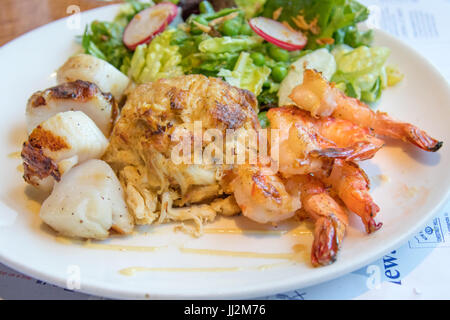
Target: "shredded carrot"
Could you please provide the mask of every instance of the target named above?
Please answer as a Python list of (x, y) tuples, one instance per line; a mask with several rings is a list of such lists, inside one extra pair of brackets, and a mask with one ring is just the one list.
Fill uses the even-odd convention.
[(318, 19), (317, 17), (313, 19), (310, 23), (307, 23), (304, 16), (302, 15), (298, 15), (297, 17), (293, 17), (292, 19), (296, 26), (302, 30), (309, 31), (313, 34), (316, 35), (320, 33), (320, 27), (316, 24), (318, 23)]
[(283, 10), (283, 7), (281, 7), (279, 8), (273, 12), (273, 20), (278, 20)]
[(178, 25), (178, 29), (179, 28), (184, 31), (186, 32), (190, 32), (190, 27), (185, 23), (181, 23), (183, 24)]
[(283, 20), (282, 24), (287, 27), (290, 31), (295, 32), (297, 31), (293, 28), (292, 27), (288, 22), (284, 21)]
[(212, 20), (209, 24), (211, 26), (213, 26), (224, 23), (226, 21), (231, 20), (237, 17), (240, 14), (237, 12), (235, 12), (228, 15)]
[(310, 23), (310, 28), (311, 34), (312, 32), (315, 36), (316, 35), (320, 33), (320, 27), (317, 25), (318, 21), (318, 17), (314, 18)]
[(328, 44), (330, 45), (334, 43), (336, 41), (332, 38), (322, 38), (320, 39), (316, 39), (316, 43), (320, 45), (324, 45)]
[(308, 30), (310, 29), (310, 25), (308, 24), (303, 16), (299, 15), (297, 17), (293, 17), (292, 19), (296, 26), (300, 28), (302, 30)]
[(202, 31), (206, 33), (209, 33), (211, 31), (211, 27), (207, 26), (206, 26), (195, 21), (192, 22)]

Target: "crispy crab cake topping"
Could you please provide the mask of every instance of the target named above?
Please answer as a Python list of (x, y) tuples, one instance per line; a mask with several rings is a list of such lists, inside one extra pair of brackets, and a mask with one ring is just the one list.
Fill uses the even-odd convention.
[[(193, 221), (199, 230), (203, 222), (212, 221), (217, 214), (237, 215), (240, 211), (231, 193), (222, 182), (224, 166), (218, 159), (225, 159), (225, 149), (221, 155), (215, 154), (209, 163), (197, 164), (187, 161), (174, 161), (174, 150), (179, 150), (180, 141), (194, 148), (195, 135), (204, 135), (206, 130), (211, 129), (225, 137), (227, 130), (232, 129), (244, 133), (248, 130), (256, 130), (260, 128), (257, 116), (257, 101), (254, 95), (248, 91), (233, 87), (221, 80), (200, 75), (191, 75), (170, 79), (166, 79), (138, 86), (129, 96), (111, 136), (111, 141), (104, 158), (114, 169), (124, 187), (128, 205), (138, 224), (161, 223), (171, 221)], [(199, 146), (203, 152), (210, 142), (202, 140)], [(188, 160), (194, 160), (191, 153)]]

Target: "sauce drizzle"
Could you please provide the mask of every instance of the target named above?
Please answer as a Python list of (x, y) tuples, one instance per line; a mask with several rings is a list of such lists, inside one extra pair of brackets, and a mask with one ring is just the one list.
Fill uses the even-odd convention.
[(249, 270), (255, 270), (264, 271), (276, 267), (295, 265), (294, 261), (293, 262), (286, 263), (268, 264), (251, 267), (206, 267), (184, 268), (176, 268), (154, 267), (130, 267), (119, 270), (119, 273), (124, 276), (133, 276), (139, 272), (187, 272), (191, 273), (200, 272), (235, 272)]

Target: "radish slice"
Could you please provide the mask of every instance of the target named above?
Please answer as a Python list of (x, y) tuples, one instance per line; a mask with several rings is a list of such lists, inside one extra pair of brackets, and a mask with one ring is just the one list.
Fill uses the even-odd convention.
[(178, 7), (172, 3), (161, 3), (159, 4), (144, 10), (135, 15), (126, 28), (123, 35), (123, 42), (130, 50), (134, 50), (139, 45), (148, 43), (158, 34), (164, 31), (169, 24), (174, 20), (178, 13)]
[(279, 47), (289, 51), (301, 50), (306, 46), (307, 42), (307, 38), (302, 32), (293, 30), (279, 22), (268, 18), (262, 17), (257, 17), (250, 20), (249, 23), (250, 26), (254, 31), (256, 33), (267, 41)]

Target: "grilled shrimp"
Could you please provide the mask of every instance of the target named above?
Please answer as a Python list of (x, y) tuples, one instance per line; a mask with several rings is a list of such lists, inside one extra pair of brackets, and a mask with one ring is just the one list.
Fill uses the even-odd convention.
[(29, 100), (27, 105), (26, 114), (28, 133), (31, 133), (39, 124), (60, 112), (73, 111), (81, 111), (88, 115), (97, 125), (106, 137), (110, 135), (113, 125), (118, 113), (118, 109), (117, 104), (111, 95), (102, 93), (94, 83), (78, 80), (77, 81), (65, 83), (48, 89), (44, 91), (39, 91), (33, 94)]
[(55, 180), (60, 181), (62, 175), (71, 168), (77, 164), (89, 159), (100, 158), (105, 151), (108, 145), (108, 141), (92, 120), (81, 111), (67, 111), (69, 112), (59, 113), (45, 121), (33, 130), (28, 139), (24, 144), (21, 155), (24, 163), (24, 180), (30, 184), (48, 191), (52, 188)]
[(311, 112), (314, 117), (325, 117), (332, 116), (338, 119), (348, 120), (360, 126), (371, 130), (376, 134), (402, 140), (413, 144), (426, 151), (433, 152), (437, 151), (442, 147), (443, 143), (431, 137), (424, 131), (411, 124), (397, 121), (393, 119), (386, 113), (379, 111), (375, 112), (366, 105), (357, 99), (349, 97), (344, 94), (323, 78), (320, 73), (309, 69), (305, 70), (303, 83), (295, 88), (289, 97), (301, 108)]
[(246, 164), (236, 167), (234, 172), (235, 177), (231, 184), (235, 199), (242, 211), (243, 215), (259, 223), (276, 223), (290, 218), (294, 216), (296, 211), (301, 207), (299, 194), (290, 194), (286, 189), (281, 179), (277, 176), (266, 172), (264, 167), (254, 166)]
[(324, 185), (318, 178), (308, 175), (296, 176), (289, 179), (286, 185), (288, 189), (295, 187), (300, 188), (302, 207), (303, 211), (315, 222), (314, 239), (312, 246), (311, 257), (311, 261), (314, 266), (327, 265), (335, 261), (345, 235), (346, 229), (348, 225), (348, 218), (346, 210), (334, 199), (329, 195)]
[(347, 160), (367, 160), (373, 157), (384, 145), (384, 141), (372, 135), (368, 129), (359, 127), (350, 121), (338, 119), (331, 117), (324, 117), (317, 119), (311, 116), (309, 112), (291, 106), (279, 108), (280, 112), (286, 112), (292, 114), (292, 119), (303, 124), (303, 128), (307, 128), (312, 131), (316, 131), (317, 137), (321, 142), (319, 145), (322, 149), (313, 150), (315, 154), (331, 157), (345, 158)]
[(40, 215), (44, 222), (64, 236), (83, 238), (102, 239), (107, 237), (111, 229), (123, 234), (131, 233), (134, 226), (134, 219), (129, 213), (125, 201), (121, 185), (114, 172), (106, 162), (99, 160), (89, 160), (67, 172), (55, 187), (51, 194), (44, 202), (40, 211)]
[(59, 85), (68, 82), (72, 82), (78, 80), (82, 80), (96, 84), (102, 92), (111, 93), (114, 97), (116, 101), (120, 102), (122, 96), (130, 81), (128, 77), (109, 63), (103, 60), (87, 54), (79, 54), (69, 58), (62, 67), (61, 66), (57, 72), (57, 80)]
[(349, 210), (357, 214), (363, 221), (367, 233), (371, 233), (381, 228), (382, 223), (376, 223), (374, 218), (380, 209), (374, 202), (369, 192), (370, 186), (370, 182), (364, 171), (354, 162), (344, 161), (340, 159), (335, 159), (330, 175), (327, 177), (323, 177), (322, 180), (333, 189)]
[(272, 129), (280, 129), (279, 148), (279, 152), (281, 156), (279, 160), (280, 168), (280, 172), (284, 175), (292, 175), (307, 174), (322, 171), (324, 167), (330, 166), (333, 158), (342, 158), (348, 160), (363, 160), (372, 158), (375, 154), (383, 145), (383, 141), (371, 135), (369, 131), (361, 128), (348, 121), (330, 118), (314, 119), (309, 113), (292, 106), (290, 107), (274, 108), (269, 110), (267, 114)]
[[(325, 117), (318, 119), (312, 118), (308, 112), (308, 117), (309, 121), (313, 122), (319, 133), (325, 138), (332, 141), (339, 148), (347, 148), (349, 152), (349, 156), (345, 159), (357, 161), (367, 160), (373, 158), (378, 151), (383, 147), (384, 141), (372, 135), (368, 129), (360, 127), (350, 121), (338, 119), (331, 117)], [(319, 154), (327, 155), (327, 150), (320, 150)]]
[(296, 116), (294, 109), (280, 108), (273, 108), (268, 111), (267, 116), (270, 122), (270, 129), (279, 129), (279, 140), (276, 142), (272, 139), (272, 143), (278, 143), (279, 155), (279, 172), (286, 176), (307, 174), (322, 171), (324, 167), (328, 167), (332, 160), (321, 157), (312, 157), (310, 153), (327, 148), (331, 148), (332, 144), (328, 141), (324, 139), (313, 129)]

